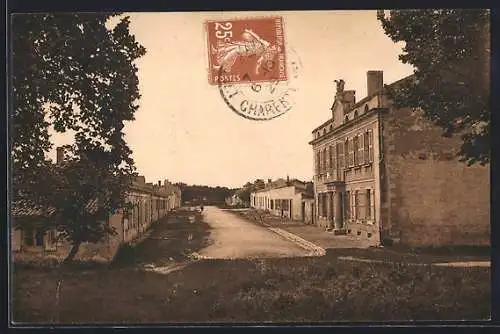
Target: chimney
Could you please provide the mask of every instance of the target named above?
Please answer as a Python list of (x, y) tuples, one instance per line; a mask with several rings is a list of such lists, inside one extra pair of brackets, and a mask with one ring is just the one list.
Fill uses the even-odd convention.
[(56, 159), (56, 163), (59, 164), (63, 163), (65, 158), (64, 155), (65, 155), (64, 148), (62, 147), (57, 147), (56, 152), (57, 150)]
[(383, 71), (377, 70), (369, 70), (371, 71), (367, 71), (367, 96), (370, 96), (374, 94), (382, 91), (383, 87)]
[(346, 104), (350, 107), (352, 107), (356, 102), (355, 94), (355, 90), (347, 90), (343, 92), (342, 101), (342, 102)]

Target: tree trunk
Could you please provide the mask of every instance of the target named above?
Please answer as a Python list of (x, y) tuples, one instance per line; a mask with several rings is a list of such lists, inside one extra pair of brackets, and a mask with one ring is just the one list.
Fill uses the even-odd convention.
[(67, 256), (64, 260), (63, 262), (66, 263), (71, 263), (76, 255), (78, 251), (81, 244), (81, 242), (74, 242), (70, 251)]

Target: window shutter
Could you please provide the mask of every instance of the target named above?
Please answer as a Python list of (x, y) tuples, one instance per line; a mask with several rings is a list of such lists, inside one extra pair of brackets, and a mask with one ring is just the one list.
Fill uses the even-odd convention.
[(364, 159), (365, 163), (368, 163), (370, 161), (369, 148), (369, 131), (365, 132), (363, 136), (364, 138)]
[(329, 168), (330, 172), (332, 170), (334, 166), (333, 165), (333, 147), (331, 144), (329, 147)]
[(349, 165), (351, 168), (354, 164), (354, 153), (353, 142), (353, 138), (350, 138), (348, 142), (349, 150)]
[(320, 153), (318, 152), (316, 152), (316, 174), (319, 175), (320, 171)]
[(349, 166), (349, 141), (348, 137), (345, 141), (344, 148), (344, 164), (345, 168), (348, 168)]
[(363, 164), (365, 163), (364, 154), (364, 141), (363, 135), (359, 135), (358, 138), (359, 145), (358, 152), (358, 160), (359, 158), (358, 164), (362, 165)]
[(358, 138), (356, 134), (353, 138), (353, 148), (352, 146), (353, 154), (353, 161), (354, 159), (353, 165), (357, 165), (358, 163), (359, 158), (358, 157), (358, 146), (359, 148)]
[(339, 142), (338, 144), (337, 142), (337, 150), (339, 171), (343, 169), (344, 167), (344, 150), (343, 143)]
[(331, 152), (331, 164), (332, 176), (336, 176), (337, 165), (336, 164), (336, 158), (335, 145), (331, 145), (333, 146), (330, 146)]
[(368, 138), (369, 146), (369, 161), (372, 162), (373, 162), (373, 143), (373, 131), (371, 130), (370, 129), (368, 133), (369, 139)]

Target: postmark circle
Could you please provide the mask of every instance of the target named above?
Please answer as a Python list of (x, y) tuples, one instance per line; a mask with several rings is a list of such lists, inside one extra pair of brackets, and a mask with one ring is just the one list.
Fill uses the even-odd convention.
[[(299, 58), (293, 48), (288, 47), (289, 52), (286, 62), (288, 76), (288, 80), (284, 81), (274, 80), (263, 82), (227, 83), (219, 82), (218, 86), (221, 96), (228, 107), (238, 115), (247, 119), (257, 121), (264, 121), (273, 119), (283, 115), (292, 109), (294, 102), (293, 98), (294, 92), (298, 90), (297, 81), (302, 66)], [(273, 60), (267, 60), (263, 66), (264, 70), (277, 65)]]

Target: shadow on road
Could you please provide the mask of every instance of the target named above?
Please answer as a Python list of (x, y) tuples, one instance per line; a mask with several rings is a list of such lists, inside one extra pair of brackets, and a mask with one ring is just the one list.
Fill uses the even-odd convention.
[(150, 264), (157, 266), (163, 266), (178, 262), (182, 262), (188, 260), (190, 254), (199, 250), (209, 245), (210, 226), (203, 222), (201, 214), (196, 211), (180, 210), (159, 221), (152, 226), (152, 230), (148, 238), (135, 246), (127, 245), (122, 248), (117, 255), (113, 264), (115, 266), (139, 266)]

